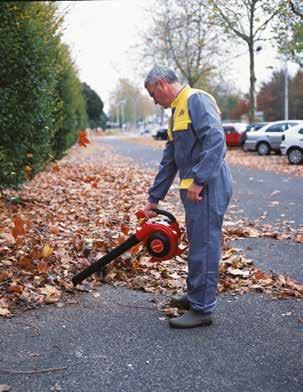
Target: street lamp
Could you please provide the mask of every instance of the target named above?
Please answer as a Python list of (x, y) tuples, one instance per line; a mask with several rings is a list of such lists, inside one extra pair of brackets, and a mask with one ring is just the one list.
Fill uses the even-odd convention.
[(288, 92), (288, 54), (286, 51), (285, 56), (285, 63), (284, 80), (285, 80), (284, 87), (285, 91), (284, 98), (284, 120), (287, 121), (288, 121), (289, 117), (289, 111)]
[(289, 47), (289, 36), (290, 18), (288, 14), (288, 16), (285, 39), (285, 58), (284, 79), (284, 119), (286, 122), (289, 118), (289, 106), (288, 87), (288, 67)]
[[(257, 115), (259, 114), (257, 108), (257, 94), (256, 89), (255, 87), (254, 96), (254, 109), (255, 111), (254, 116), (254, 120), (257, 121)], [(258, 54), (262, 49), (262, 45), (261, 47), (260, 45), (256, 47), (255, 52)]]

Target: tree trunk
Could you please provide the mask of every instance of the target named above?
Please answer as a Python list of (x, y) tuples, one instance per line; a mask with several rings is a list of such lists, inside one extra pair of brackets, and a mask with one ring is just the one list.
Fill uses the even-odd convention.
[(252, 42), (248, 43), (249, 57), (249, 79), (250, 83), (249, 90), (249, 122), (251, 123), (255, 122), (256, 118), (256, 94), (255, 87), (256, 83), (255, 66), (255, 59), (254, 44), (255, 43)]
[(249, 48), (250, 68), (250, 92), (249, 94), (250, 104), (249, 119), (250, 123), (256, 122), (255, 121), (256, 104), (255, 95), (255, 85), (256, 79), (255, 75), (254, 56), (254, 47), (253, 42), (249, 42), (251, 43), (248, 43)]

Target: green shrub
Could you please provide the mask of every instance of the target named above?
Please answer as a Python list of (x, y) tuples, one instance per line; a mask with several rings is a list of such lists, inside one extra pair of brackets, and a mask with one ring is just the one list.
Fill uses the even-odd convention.
[(77, 130), (86, 127), (86, 117), (85, 104), (81, 90), (81, 85), (67, 50), (60, 41), (60, 27), (63, 20), (56, 15), (56, 4), (51, 2), (0, 2), (0, 158), (0, 186), (14, 186), (29, 178), (42, 169), (45, 164), (55, 157), (61, 156), (65, 149), (69, 147), (75, 140), (77, 136)]
[(68, 48), (62, 45), (61, 50), (61, 62), (62, 66), (58, 82), (58, 94), (63, 104), (60, 114), (61, 123), (55, 134), (54, 146), (53, 146), (55, 158), (61, 157), (65, 150), (75, 143), (78, 136), (78, 130), (86, 128), (88, 123), (87, 116), (85, 99), (82, 93), (82, 87), (69, 54)]

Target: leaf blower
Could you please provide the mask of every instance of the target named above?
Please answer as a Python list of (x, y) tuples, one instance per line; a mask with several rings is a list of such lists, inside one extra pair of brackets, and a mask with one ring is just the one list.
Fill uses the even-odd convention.
[(154, 262), (159, 262), (170, 259), (177, 255), (180, 255), (186, 248), (181, 249), (179, 245), (181, 241), (181, 232), (176, 218), (170, 213), (166, 211), (158, 209), (153, 209), (158, 215), (162, 215), (168, 218), (168, 222), (167, 220), (159, 222), (147, 221), (144, 211), (141, 210), (136, 213), (140, 225), (135, 234), (133, 234), (125, 241), (113, 249), (72, 278), (73, 285), (75, 286), (81, 283), (84, 279), (101, 270), (109, 263), (129, 249), (141, 242), (143, 242), (147, 249), (148, 253), (152, 256), (151, 261)]

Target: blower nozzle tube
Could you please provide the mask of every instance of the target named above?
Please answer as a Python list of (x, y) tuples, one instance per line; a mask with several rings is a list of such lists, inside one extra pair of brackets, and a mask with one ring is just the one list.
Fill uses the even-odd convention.
[(103, 267), (119, 256), (132, 247), (136, 245), (142, 241), (138, 240), (135, 234), (133, 234), (124, 242), (118, 246), (96, 261), (88, 267), (76, 275), (72, 279), (73, 285), (75, 286), (81, 283), (85, 279), (92, 275), (94, 273), (101, 270)]

